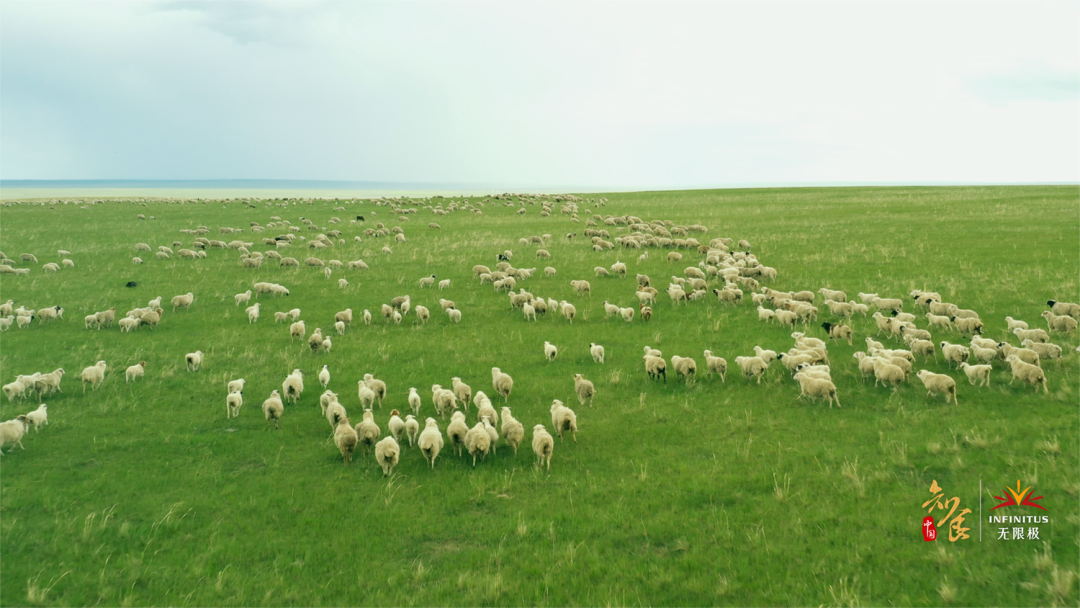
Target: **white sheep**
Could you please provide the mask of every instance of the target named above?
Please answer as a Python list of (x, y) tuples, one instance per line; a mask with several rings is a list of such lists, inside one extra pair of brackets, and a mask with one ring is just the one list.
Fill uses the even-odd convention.
[(1059, 302), (1054, 300), (1049, 300), (1045, 303), (1051, 307), (1052, 312), (1057, 315), (1064, 315), (1076, 318), (1080, 318), (1080, 304), (1063, 302)]
[(503, 407), (501, 410), (501, 418), (502, 422), (501, 431), (506, 443), (514, 450), (515, 456), (521, 442), (524, 438), (524, 428), (521, 422), (514, 418), (509, 407)]
[(382, 407), (387, 391), (387, 384), (381, 380), (374, 378), (372, 374), (365, 374), (363, 377), (365, 385), (374, 392), (380, 408)]
[(13, 419), (0, 423), (0, 453), (2, 453), (2, 448), (9, 443), (13, 443), (25, 451), (25, 447), (21, 443), (22, 438), (28, 430), (29, 422), (26, 415), (20, 415)]
[(1047, 359), (1060, 361), (1063, 353), (1062, 347), (1052, 343), (1039, 343), (1028, 340), (1024, 340), (1020, 345), (1037, 353), (1038, 357), (1036, 360)]
[(672, 366), (676, 373), (677, 378), (682, 377), (687, 384), (692, 384), (696, 378), (696, 374), (697, 368), (696, 363), (692, 358), (676, 356), (672, 355), (671, 360)]
[(594, 362), (600, 363), (604, 363), (605, 355), (605, 350), (603, 346), (594, 343), (590, 343), (590, 353)]
[(922, 382), (924, 386), (928, 391), (927, 395), (932, 396), (938, 393), (942, 393), (946, 395), (946, 404), (950, 394), (955, 405), (957, 405), (956, 382), (950, 376), (943, 374), (937, 374), (924, 369), (919, 371), (915, 374)]
[(281, 397), (277, 390), (273, 390), (270, 397), (263, 402), (262, 407), (263, 413), (268, 425), (273, 424), (275, 430), (279, 429), (279, 421), (283, 414), (284, 410), (284, 406)]
[(660, 379), (662, 376), (666, 385), (666, 373), (667, 363), (663, 357), (650, 354), (646, 354), (643, 358), (644, 365), (648, 376), (652, 379)]
[(358, 382), (358, 398), (362, 408), (365, 409), (370, 409), (374, 405), (376, 398), (375, 392), (370, 388), (362, 380)]
[(318, 379), (323, 388), (326, 389), (330, 381), (331, 377), (328, 367), (328, 365), (324, 365), (320, 371), (319, 370)]
[(140, 377), (144, 377), (146, 362), (143, 361), (129, 367), (125, 371), (125, 383), (133, 381)]
[(450, 320), (456, 323), (460, 322), (462, 315), (461, 311), (455, 308), (447, 308), (445, 310)]
[(1042, 368), (1022, 361), (1018, 356), (1014, 354), (1006, 357), (1006, 362), (1010, 364), (1012, 374), (1013, 378), (1010, 381), (1010, 385), (1017, 379), (1030, 383), (1035, 387), (1036, 394), (1040, 383), (1044, 389), (1044, 393), (1048, 394), (1048, 385)]
[[(426, 323), (430, 317), (430, 313), (428, 308), (422, 305), (417, 305), (415, 309), (415, 313), (418, 319), (421, 323), (426, 325)], [(459, 318), (460, 321), (460, 315)]]
[(420, 431), (419, 429), (419, 425), (414, 415), (408, 414), (405, 419), (404, 424), (405, 433), (409, 440), (410, 447), (416, 446), (416, 441)]
[(992, 367), (991, 365), (971, 365), (963, 361), (959, 366), (964, 372), (968, 379), (970, 384), (975, 385), (976, 381), (980, 381), (980, 386), (989, 386)]
[(393, 436), (388, 436), (375, 444), (375, 454), (376, 460), (383, 469), (384, 477), (389, 477), (392, 473), (394, 467), (399, 463), (400, 448), (398, 443)]
[(952, 344), (946, 341), (941, 341), (939, 346), (945, 359), (949, 364), (951, 368), (954, 363), (958, 364), (962, 362), (966, 362), (970, 355), (970, 349), (963, 345)]
[(363, 318), (365, 325), (370, 326), (372, 319), (372, 315), (369, 309), (365, 309), (363, 312)]
[(335, 444), (338, 448), (343, 458), (343, 463), (346, 467), (351, 460), (358, 441), (358, 436), (347, 417), (342, 415), (337, 421), (334, 427), (333, 437)]
[(189, 371), (198, 371), (201, 365), (203, 359), (203, 355), (202, 351), (197, 351), (193, 353), (189, 353), (185, 356), (186, 366)]
[(576, 315), (576, 307), (564, 300), (558, 303), (559, 311), (571, 324)]
[(491, 438), (487, 431), (483, 422), (479, 422), (467, 432), (464, 439), (464, 447), (473, 458), (473, 467), (475, 468), (477, 455), (481, 456), (481, 460), (485, 460), (487, 454), (491, 448)]
[(778, 356), (776, 352), (777, 351), (764, 349), (756, 344), (754, 350), (756, 356), (760, 358), (768, 365), (769, 365), (776, 360)]
[(241, 304), (247, 304), (250, 300), (252, 293), (250, 289), (243, 293), (237, 294), (234, 297), (236, 305), (237, 307)]
[(344, 335), (346, 329), (346, 325), (343, 321), (338, 321), (334, 323), (334, 328), (339, 336)]
[(175, 312), (179, 308), (190, 309), (190, 306), (193, 304), (194, 298), (193, 292), (189, 292), (188, 294), (182, 295), (174, 296), (171, 301)]
[(449, 289), (451, 286), (451, 279), (446, 279), (438, 281), (438, 287), (440, 290)]
[(458, 456), (461, 456), (464, 445), (465, 437), (470, 429), (465, 422), (465, 414), (460, 411), (454, 411), (451, 417), (451, 420), (447, 428), (447, 435), (451, 442), (451, 446), (456, 448)]
[(285, 399), (295, 403), (300, 397), (304, 389), (303, 380), (303, 373), (298, 369), (294, 369), (292, 373), (287, 376), (282, 385), (282, 391), (285, 395)]
[(581, 405), (587, 404), (591, 407), (595, 394), (595, 388), (592, 382), (584, 378), (582, 374), (574, 374), (575, 392)]
[(841, 407), (837, 393), (837, 389), (831, 378), (825, 377), (829, 374), (817, 375), (805, 372), (800, 372), (795, 374), (794, 379), (800, 383), (800, 398), (805, 395), (808, 395), (815, 400), (819, 397), (824, 397), (829, 403), (830, 409), (834, 401), (839, 409)]
[(290, 326), (290, 336), (292, 340), (298, 338), (302, 340), (306, 337), (306, 326), (305, 322), (301, 320), (293, 323)]
[(473, 396), (471, 387), (463, 382), (460, 377), (454, 377), (451, 379), (452, 383), (452, 388), (455, 398), (463, 403), (467, 412), (468, 409), (468, 404), (471, 400)]
[(388, 425), (388, 430), (390, 434), (396, 440), (400, 442), (403, 433), (405, 429), (405, 423), (397, 409), (391, 410), (391, 416)]
[(544, 345), (544, 356), (547, 361), (554, 361), (557, 356), (558, 350), (556, 346), (545, 340)]
[(83, 394), (85, 394), (86, 384), (91, 384), (93, 390), (96, 390), (103, 382), (107, 365), (105, 361), (98, 361), (95, 365), (85, 368), (82, 373), (81, 377), (83, 384)]
[(1010, 316), (1006, 316), (1005, 319), (1007, 323), (1007, 331), (1011, 333), (1013, 330), (1018, 328), (1023, 329), (1029, 329), (1028, 323), (1024, 321), (1015, 319)]
[(419, 434), (418, 445), (425, 459), (425, 461), (429, 463), (431, 468), (434, 469), (434, 463), (444, 444), (444, 440), (441, 432), (435, 419), (430, 417), (426, 419), (424, 430)]
[(484, 427), (485, 432), (488, 434), (490, 441), (491, 454), (497, 454), (497, 443), (499, 438), (499, 434), (497, 430), (491, 422), (491, 418), (488, 416), (481, 416), (481, 421)]
[(497, 367), (492, 367), (492, 378), (493, 388), (497, 394), (504, 397), (504, 401), (508, 403), (508, 399), (513, 387), (513, 380), (511, 376), (503, 372)]
[(1078, 324), (1077, 319), (1066, 315), (1056, 315), (1051, 311), (1045, 311), (1040, 315), (1047, 321), (1049, 330), (1068, 334), (1070, 335), (1077, 331)]
[(875, 387), (880, 383), (892, 384), (894, 389), (907, 378), (904, 369), (894, 364), (894, 362), (881, 357), (873, 357), (872, 363), (875, 377)]
[(227, 419), (238, 418), (243, 403), (242, 392), (230, 392), (227, 397), (226, 403), (227, 407)]
[(576, 444), (576, 438), (577, 426), (576, 415), (573, 410), (565, 406), (562, 401), (555, 399), (550, 409), (551, 410), (553, 427), (560, 438), (560, 440), (564, 439), (564, 432), (571, 432), (574, 441)]
[(381, 435), (381, 430), (374, 420), (372, 409), (365, 409), (363, 413), (363, 420), (355, 426), (359, 444), (363, 448), (365, 456), (369, 449), (374, 446)]
[(261, 303), (257, 303), (245, 309), (249, 320), (249, 324), (256, 323), (259, 319), (261, 307)]
[(26, 417), (29, 424), (34, 425), (35, 433), (39, 431), (41, 426), (49, 424), (47, 412), (47, 405), (43, 402), (37, 409), (27, 413)]
[(537, 467), (546, 466), (546, 470), (550, 470), (550, 463), (554, 447), (554, 440), (543, 424), (538, 424), (533, 427), (533, 435), (532, 446), (537, 459)]
[(419, 415), (422, 403), (421, 398), (418, 393), (416, 388), (409, 388), (408, 402), (410, 407), (415, 415)]
[(422, 289), (425, 287), (430, 287), (434, 284), (437, 276), (433, 274), (428, 277), (421, 278), (419, 281), (419, 288)]

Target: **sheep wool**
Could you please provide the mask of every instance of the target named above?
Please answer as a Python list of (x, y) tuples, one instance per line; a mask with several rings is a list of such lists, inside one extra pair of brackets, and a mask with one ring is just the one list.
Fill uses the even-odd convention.
[(398, 464), (400, 452), (400, 448), (398, 443), (393, 436), (387, 436), (375, 445), (375, 456), (376, 460), (383, 469), (384, 477), (391, 476), (394, 467)]
[(557, 356), (558, 351), (556, 346), (545, 340), (544, 345), (544, 354), (547, 361), (554, 361)]
[(268, 426), (272, 423), (275, 430), (279, 429), (279, 421), (283, 414), (284, 408), (282, 400), (277, 390), (273, 390), (269, 398), (264, 401), (262, 407), (265, 419), (266, 419)]
[(473, 465), (474, 469), (476, 465), (477, 456), (480, 456), (481, 461), (485, 460), (487, 454), (491, 448), (491, 440), (483, 422), (479, 422), (466, 433), (464, 441), (465, 448), (469, 454), (473, 457)]
[(16, 418), (0, 423), (0, 454), (5, 445), (13, 443), (25, 451), (25, 447), (21, 444), (21, 439), (28, 430), (29, 422), (26, 415), (19, 415)]
[(584, 378), (582, 374), (574, 374), (575, 392), (581, 405), (588, 403), (591, 408), (595, 394), (595, 388), (592, 382)]
[(603, 346), (594, 343), (590, 343), (590, 353), (594, 362), (600, 363), (604, 363), (605, 354), (605, 350)]
[(419, 429), (419, 425), (414, 415), (410, 414), (406, 416), (404, 423), (405, 432), (409, 440), (410, 447), (415, 446), (420, 431)]
[(916, 375), (922, 382), (927, 391), (927, 396), (932, 396), (938, 393), (942, 393), (946, 395), (946, 402), (948, 402), (948, 398), (951, 394), (955, 406), (957, 404), (956, 385), (955, 381), (949, 376), (944, 374), (937, 374), (924, 369), (918, 371)]
[(375, 423), (373, 413), (371, 409), (365, 409), (363, 413), (363, 419), (355, 428), (359, 441), (359, 445), (363, 448), (365, 456), (369, 449), (374, 446), (381, 434), (379, 426)]
[(342, 416), (337, 422), (333, 435), (335, 444), (338, 448), (343, 458), (343, 463), (347, 466), (350, 462), (353, 454), (358, 443), (358, 436), (347, 417)]
[(130, 382), (135, 380), (140, 377), (143, 377), (145, 369), (146, 362), (144, 361), (128, 367), (125, 371), (125, 383)]
[(226, 403), (227, 407), (227, 419), (238, 418), (240, 410), (243, 404), (242, 393), (238, 391), (236, 392), (231, 392), (227, 397)]
[(554, 440), (543, 424), (536, 424), (533, 429), (533, 435), (532, 446), (537, 459), (537, 468), (543, 466), (550, 471), (550, 463), (554, 447)]
[(197, 351), (193, 353), (188, 353), (185, 357), (186, 364), (189, 371), (198, 371), (201, 365), (203, 357), (202, 351)]
[[(465, 439), (469, 429), (465, 422), (465, 414), (460, 411), (456, 411), (452, 414), (450, 423), (447, 428), (447, 434), (451, 442), (451, 446), (455, 448), (459, 457), (461, 456), (464, 445)], [(428, 420), (434, 420), (429, 418)]]
[(524, 437), (524, 428), (522, 424), (513, 417), (509, 407), (503, 407), (501, 410), (501, 417), (502, 421), (501, 432), (507, 443), (514, 450), (515, 456), (518, 448)]
[(564, 439), (564, 435), (567, 431), (571, 433), (574, 441), (576, 443), (576, 438), (577, 426), (576, 415), (573, 410), (565, 406), (562, 401), (555, 399), (550, 409), (551, 411), (553, 427), (560, 438), (560, 440)]

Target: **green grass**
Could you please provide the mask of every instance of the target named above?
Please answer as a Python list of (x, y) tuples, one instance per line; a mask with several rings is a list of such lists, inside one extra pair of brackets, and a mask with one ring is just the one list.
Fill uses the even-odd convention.
[[(636, 306), (632, 279), (596, 279), (591, 269), (621, 260), (663, 289), (669, 277), (699, 260), (693, 252), (674, 266), (657, 250), (639, 267), (633, 251), (593, 252), (586, 238), (562, 239), (596, 213), (705, 224), (708, 235), (748, 239), (762, 262), (779, 270), (774, 289), (839, 289), (902, 296), (915, 287), (939, 291), (945, 299), (980, 312), (988, 336), (1004, 340), (1006, 314), (1040, 327), (1046, 299), (1077, 301), (1080, 284), (1079, 197), (1075, 186), (738, 190), (611, 194), (605, 207), (582, 204), (580, 225), (558, 212), (547, 218), (488, 203), (481, 216), (460, 212), (437, 218), (421, 208), (406, 224), (386, 207), (324, 203), (250, 208), (238, 203), (13, 205), (0, 209), (0, 248), (11, 258), (30, 251), (45, 263), (67, 248), (78, 267), (53, 274), (3, 275), (0, 298), (36, 308), (61, 304), (67, 320), (0, 334), (0, 379), (65, 367), (64, 393), (48, 398), (51, 424), (3, 457), (0, 508), (0, 605), (92, 605), (1076, 605), (1080, 489), (1077, 337), (1053, 336), (1068, 352), (1062, 364), (1046, 364), (1050, 394), (1008, 384), (1009, 374), (997, 364), (990, 388), (977, 389), (940, 361), (916, 364), (958, 379), (959, 407), (928, 397), (917, 380), (895, 392), (862, 381), (852, 357), (874, 322), (856, 318), (856, 344), (828, 347), (843, 409), (797, 400), (798, 389), (778, 365), (760, 386), (742, 380), (733, 359), (760, 346), (786, 351), (791, 332), (759, 322), (749, 298), (736, 308), (705, 300), (676, 308), (662, 295), (650, 324), (604, 319), (602, 300)], [(497, 365), (516, 379), (509, 405), (529, 431), (518, 455), (504, 448), (474, 469), (446, 449), (431, 472), (416, 449), (407, 449), (389, 481), (370, 455), (344, 467), (318, 409), (317, 371), (325, 362), (354, 423), (360, 419), (355, 383), (367, 372), (388, 382), (390, 398), (375, 417), (385, 433), (391, 407), (405, 411), (408, 387), (418, 387), (430, 416), (430, 386), (457, 376), (491, 395), (490, 368)], [(272, 215), (325, 223), (336, 214), (347, 242), (319, 258), (368, 261), (370, 271), (336, 271), (330, 281), (314, 269), (240, 269), (235, 251), (211, 250), (207, 259), (131, 262), (135, 243), (191, 242), (179, 229), (224, 226), (266, 225)], [(553, 315), (530, 324), (470, 272), (506, 248), (515, 251), (514, 265), (540, 268), (523, 286), (537, 295), (570, 300), (579, 310), (573, 326)], [(979, 543), (979, 483), (983, 484), (983, 516), (1016, 479), (1034, 487), (1051, 519), (1038, 541), (1000, 541), (986, 521)], [(639, 357), (644, 344), (703, 362), (704, 348), (730, 361), (728, 382), (658, 383), (647, 380)], [(933, 479), (971, 511), (969, 541), (924, 543), (919, 528)], [(557, 441), (550, 473), (535, 470), (529, 440), (556, 397), (578, 411), (578, 444)], [(350, 306), (358, 318), (328, 355), (308, 355), (272, 313), (300, 307), (309, 328), (331, 330), (333, 313)], [(84, 330), (82, 316), (115, 305), (120, 315), (161, 294), (167, 311), (157, 331)], [(280, 432), (269, 431), (258, 406), (295, 366), (305, 370), (307, 390), (298, 406), (287, 406)], [(431, 323), (363, 326), (359, 313), (407, 293), (433, 310)], [(287, 285), (290, 298), (263, 298), (262, 320), (251, 326), (232, 298), (261, 279)], [(346, 221), (356, 214), (404, 228), (409, 240), (382, 256), (383, 239), (351, 240), (362, 228)], [(248, 380), (241, 417), (225, 420), (225, 384), (238, 376)], [(78, 372), (102, 358), (111, 366), (101, 390), (82, 396)], [(596, 382), (595, 407), (579, 407), (572, 391), (575, 372)], [(538, 261), (518, 238), (551, 233), (551, 261)], [(417, 279), (432, 274), (454, 280), (450, 291), (417, 290)], [(464, 320), (452, 325), (437, 305), (440, 295), (456, 301)], [(197, 297), (191, 311), (172, 312), (167, 300), (192, 290)], [(125, 386), (123, 368), (147, 360), (146, 379)], [(3, 400), (0, 420), (27, 412), (37, 404)], [(200, 348), (206, 355), (201, 372), (185, 371), (183, 355)], [(591, 280), (592, 298), (573, 296), (570, 279)], [(606, 364), (592, 363), (589, 342), (606, 346)], [(544, 339), (561, 348), (556, 362), (543, 361)], [(935, 330), (935, 340), (962, 341), (958, 335)], [(287, 254), (303, 259), (309, 250), (294, 246)], [(557, 278), (542, 277), (547, 264), (558, 268)]]

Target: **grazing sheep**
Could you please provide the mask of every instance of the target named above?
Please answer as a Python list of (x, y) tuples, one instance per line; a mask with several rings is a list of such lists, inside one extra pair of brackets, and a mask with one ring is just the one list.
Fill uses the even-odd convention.
[(559, 308), (561, 313), (571, 324), (576, 315), (576, 307), (569, 303), (564, 300), (559, 303)]
[(275, 430), (279, 429), (279, 421), (283, 414), (284, 406), (278, 390), (273, 390), (270, 397), (262, 403), (262, 407), (263, 413), (268, 425), (273, 424)]
[(1048, 388), (1046, 379), (1042, 368), (1022, 361), (1018, 356), (1014, 354), (1006, 357), (1006, 362), (1010, 364), (1012, 374), (1012, 378), (1010, 384), (1017, 379), (1030, 383), (1035, 387), (1036, 394), (1040, 383), (1044, 389), (1044, 393), (1048, 394)]
[(481, 456), (482, 462), (491, 448), (491, 438), (487, 431), (483, 422), (479, 422), (467, 432), (464, 439), (464, 444), (467, 451), (473, 458), (473, 466), (475, 469), (477, 455)]
[(363, 318), (365, 325), (370, 326), (372, 319), (372, 315), (369, 309), (365, 309), (363, 312)]
[(137, 318), (124, 317), (120, 319), (118, 323), (122, 332), (124, 333), (128, 333), (133, 330), (136, 329), (141, 322), (141, 319)]
[(282, 391), (285, 395), (285, 399), (290, 400), (294, 403), (299, 399), (304, 389), (303, 380), (303, 373), (298, 369), (294, 369), (292, 373), (288, 375), (282, 385)]
[(419, 280), (419, 288), (422, 289), (425, 287), (430, 287), (434, 284), (437, 276), (433, 274), (428, 277), (424, 277)]
[(247, 315), (249, 320), (249, 324), (253, 324), (257, 322), (259, 318), (260, 314), (261, 307), (261, 303), (257, 303), (253, 305), (248, 307), (245, 311)]
[(440, 298), (439, 301), (440, 305), (443, 310), (453, 309), (456, 308), (456, 305), (453, 301)]
[(374, 420), (372, 409), (365, 409), (363, 413), (363, 419), (355, 428), (358, 438), (358, 443), (363, 449), (365, 457), (369, 449), (373, 447), (381, 434), (381, 430)]
[(348, 308), (335, 314), (334, 319), (335, 322), (343, 322), (348, 325), (352, 323), (353, 317), (353, 313), (351, 308)]
[(299, 338), (299, 339), (303, 340), (306, 334), (306, 326), (305, 322), (301, 320), (291, 324), (290, 327), (290, 335), (291, 339)]
[(577, 295), (583, 295), (587, 293), (591, 296), (591, 287), (588, 281), (582, 280), (571, 280), (570, 284), (574, 290)]
[(384, 477), (388, 477), (392, 474), (393, 468), (399, 463), (400, 448), (396, 439), (392, 436), (388, 436), (375, 444), (375, 456), (376, 460), (383, 469)]
[(666, 383), (666, 369), (667, 365), (664, 357), (648, 354), (643, 357), (646, 372), (651, 379), (659, 379), (662, 375), (665, 385)]
[(712, 372), (718, 374), (721, 378), (722, 382), (726, 383), (727, 362), (724, 358), (715, 356), (713, 355), (711, 350), (705, 350), (704, 353), (707, 369), (707, 376), (711, 377)]
[(632, 322), (636, 311), (632, 308), (628, 307), (626, 308), (619, 308), (619, 314), (623, 319), (624, 321), (628, 323)]
[(591, 408), (595, 393), (595, 388), (592, 382), (584, 378), (582, 374), (574, 374), (575, 392), (581, 405), (586, 405), (586, 400)]
[(318, 375), (318, 380), (325, 390), (326, 389), (331, 378), (330, 373), (328, 369), (328, 365), (324, 365), (320, 371)]
[(462, 449), (465, 444), (465, 438), (469, 430), (465, 422), (465, 414), (460, 411), (454, 411), (451, 417), (451, 420), (447, 428), (447, 435), (451, 441), (451, 446), (456, 448), (459, 458), (462, 454)]
[(502, 421), (501, 432), (507, 443), (514, 451), (516, 456), (518, 448), (524, 437), (524, 427), (517, 419), (513, 417), (509, 407), (503, 407), (501, 410), (501, 419)]
[(88, 367), (83, 370), (81, 377), (83, 384), (83, 394), (85, 394), (86, 384), (91, 384), (93, 390), (96, 390), (103, 382), (107, 365), (105, 361), (98, 361), (94, 366)]
[(252, 290), (248, 289), (245, 293), (236, 294), (234, 297), (236, 305), (237, 307), (241, 304), (247, 304), (250, 300), (252, 294)]
[(952, 344), (946, 341), (938, 343), (944, 357), (951, 367), (962, 362), (966, 362), (970, 355), (970, 351), (968, 347), (961, 345)]
[(605, 350), (603, 346), (594, 343), (590, 343), (590, 353), (594, 362), (600, 363), (604, 363), (605, 354)]
[(428, 308), (421, 305), (417, 305), (415, 309), (415, 313), (418, 319), (421, 323), (426, 325), (426, 323), (430, 317), (430, 313)]
[(440, 280), (438, 284), (438, 288), (441, 290), (448, 289), (451, 287), (451, 279), (443, 279), (445, 280)]
[(26, 417), (29, 424), (33, 425), (35, 433), (39, 431), (41, 426), (49, 424), (47, 413), (47, 405), (42, 402), (37, 409), (27, 413)]
[(185, 356), (186, 366), (189, 371), (199, 371), (203, 357), (202, 351), (197, 351), (193, 353), (189, 353)]
[[(424, 430), (419, 435), (418, 445), (425, 459), (425, 461), (429, 463), (431, 468), (434, 469), (434, 463), (444, 444), (444, 440), (436, 420), (430, 417), (426, 419)], [(462, 414), (462, 425), (464, 417)], [(413, 418), (410, 414), (409, 418)]]
[(0, 454), (5, 445), (13, 443), (25, 451), (20, 439), (24, 436), (28, 429), (29, 423), (26, 415), (20, 415), (13, 419), (0, 423)]
[(1071, 335), (1077, 330), (1078, 323), (1077, 319), (1066, 315), (1056, 315), (1051, 311), (1045, 311), (1040, 315), (1047, 321), (1049, 330), (1064, 333)]
[(321, 349), (323, 345), (324, 339), (320, 328), (316, 328), (308, 338), (308, 346), (313, 353)]
[(450, 320), (456, 323), (460, 323), (462, 316), (461, 311), (455, 308), (449, 308), (445, 310)]
[(472, 398), (472, 390), (470, 386), (466, 384), (458, 377), (453, 377), (451, 380), (453, 393), (456, 399), (462, 402), (465, 406), (466, 412), (468, 408), (468, 404)]
[(492, 380), (493, 388), (498, 395), (504, 397), (504, 402), (508, 402), (508, 398), (513, 388), (513, 380), (511, 376), (503, 372), (497, 367), (492, 367)]
[(693, 359), (688, 357), (672, 356), (671, 362), (676, 374), (677, 380), (680, 376), (688, 384), (692, 384), (696, 378), (696, 372), (697, 368), (696, 363)]
[(174, 296), (171, 301), (175, 312), (178, 308), (189, 309), (193, 302), (194, 298), (193, 293), (189, 292), (189, 294)]
[(416, 443), (417, 438), (420, 431), (419, 429), (419, 425), (414, 415), (408, 414), (405, 419), (404, 426), (405, 433), (409, 441), (410, 447), (413, 447)]
[(227, 397), (226, 406), (227, 404), (227, 419), (238, 418), (240, 409), (241, 409), (243, 401), (241, 392), (230, 392)]
[(956, 383), (950, 376), (943, 374), (937, 374), (924, 369), (918, 371), (916, 375), (922, 382), (927, 391), (927, 395), (931, 397), (938, 393), (942, 393), (946, 395), (946, 403), (948, 402), (948, 398), (951, 394), (955, 406), (957, 404)]
[(564, 439), (564, 432), (571, 432), (575, 444), (577, 428), (576, 415), (573, 410), (565, 406), (562, 401), (555, 399), (550, 409), (551, 410), (553, 427), (560, 438), (560, 440)]
[(140, 257), (133, 257), (132, 260), (133, 265), (137, 265), (145, 263), (143, 261)]
[(365, 385), (374, 392), (380, 408), (382, 407), (387, 391), (387, 384), (381, 380), (374, 378), (372, 374), (365, 374), (363, 377)]
[(828, 322), (823, 322), (822, 327), (829, 335), (830, 339), (846, 340), (850, 346), (853, 344), (853, 335), (854, 333), (851, 328), (845, 325), (840, 325), (832, 324)]
[(335, 444), (338, 448), (343, 458), (344, 465), (348, 466), (359, 440), (356, 430), (352, 426), (347, 417), (343, 416), (338, 419), (334, 429), (333, 437)]
[(974, 385), (976, 381), (980, 381), (980, 386), (989, 386), (992, 367), (991, 365), (973, 365), (963, 362), (958, 367), (965, 372), (970, 384)]
[(125, 371), (125, 383), (133, 381), (140, 377), (144, 377), (146, 362), (143, 361), (129, 367)]
[(544, 355), (547, 361), (554, 361), (557, 356), (558, 351), (556, 346), (551, 344), (547, 340), (544, 343)]

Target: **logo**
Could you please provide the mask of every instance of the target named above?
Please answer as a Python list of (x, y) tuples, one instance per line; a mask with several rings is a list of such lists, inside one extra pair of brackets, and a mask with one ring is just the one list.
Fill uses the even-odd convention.
[(944, 490), (933, 479), (929, 492), (934, 496), (922, 504), (922, 508), (927, 510), (927, 514), (932, 514), (936, 508), (943, 516), (935, 524), (932, 515), (924, 516), (922, 531), (924, 540), (929, 542), (937, 539), (937, 529), (948, 522), (949, 541), (954, 543), (958, 540), (970, 538), (968, 534), (970, 527), (964, 527), (965, 516), (971, 513), (970, 509), (964, 508), (958, 511), (960, 503), (960, 498), (956, 496), (946, 499)]
[(922, 527), (924, 541), (930, 542), (936, 540), (937, 536), (937, 531), (934, 522), (934, 518), (931, 516), (926, 516), (923, 521), (923, 529)]
[(993, 497), (1004, 502), (990, 509), (992, 511), (1001, 507), (1016, 506), (1030, 506), (1046, 511), (1046, 509), (1040, 505), (1036, 504), (1036, 501), (1041, 500), (1043, 496), (1031, 498), (1029, 492), (1033, 486), (1030, 486), (1021, 491), (1020, 488), (1021, 483), (1018, 479), (1015, 493), (1010, 487), (1006, 487), (1007, 497), (996, 496)]

